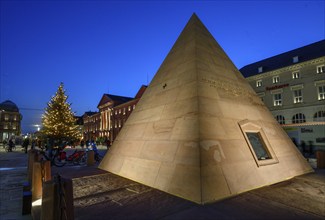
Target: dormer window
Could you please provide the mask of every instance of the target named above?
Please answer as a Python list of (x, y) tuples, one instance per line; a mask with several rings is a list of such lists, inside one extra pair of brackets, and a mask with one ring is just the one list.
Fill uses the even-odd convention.
[(294, 63), (300, 62), (299, 61), (299, 57), (297, 56), (295, 56), (292, 58), (293, 62)]
[(262, 73), (263, 71), (263, 67), (261, 66), (262, 67), (258, 67), (258, 73)]

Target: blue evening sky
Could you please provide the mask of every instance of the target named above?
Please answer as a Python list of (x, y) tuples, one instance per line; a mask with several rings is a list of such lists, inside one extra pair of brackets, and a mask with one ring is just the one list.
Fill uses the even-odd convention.
[(17, 104), (23, 116), (23, 132), (35, 131), (35, 124), (41, 124), (41, 115), (44, 109), (61, 82), (63, 82), (73, 111), (80, 116), (86, 111), (97, 111), (97, 106), (104, 93), (134, 97), (141, 85), (150, 82), (194, 11), (239, 69), (248, 64), (324, 39), (325, 33), (324, 16), (325, 5), (324, 0), (303, 1), (299, 0), (282, 1), (278, 0), (234, 1), (88, 1), (71, 0), (67, 1), (5, 1), (1, 0), (1, 36), (0, 103), (8, 99)]

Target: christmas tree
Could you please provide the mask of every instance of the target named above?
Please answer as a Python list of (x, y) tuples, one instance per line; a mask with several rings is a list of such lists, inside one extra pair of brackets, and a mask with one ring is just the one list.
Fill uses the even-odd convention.
[(75, 124), (76, 120), (70, 106), (72, 105), (66, 101), (68, 97), (65, 94), (63, 83), (61, 83), (55, 95), (51, 99), (48, 104), (44, 114), (42, 118), (42, 123), (43, 125), (42, 132), (49, 140), (51, 145), (60, 145), (64, 142), (74, 141), (80, 138), (80, 134), (78, 130), (78, 126)]

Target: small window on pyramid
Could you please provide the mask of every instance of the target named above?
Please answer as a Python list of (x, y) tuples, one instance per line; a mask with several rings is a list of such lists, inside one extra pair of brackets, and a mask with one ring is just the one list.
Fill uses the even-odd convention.
[(261, 133), (247, 132), (246, 133), (247, 137), (251, 145), (258, 160), (262, 160), (271, 159), (271, 157), (269, 153), (266, 148), (265, 144), (260, 134)]
[(247, 145), (248, 149), (251, 153), (254, 160), (255, 160), (256, 164), (258, 167), (268, 165), (275, 164), (279, 162), (275, 153), (273, 150), (271, 145), (266, 134), (265, 134), (264, 130), (261, 125), (254, 122), (255, 121), (247, 120), (248, 119), (238, 122), (239, 125), (245, 140), (246, 140)]

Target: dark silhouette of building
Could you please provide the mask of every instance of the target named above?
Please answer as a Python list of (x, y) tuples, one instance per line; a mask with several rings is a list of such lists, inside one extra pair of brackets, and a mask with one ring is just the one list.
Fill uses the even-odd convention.
[(17, 136), (21, 134), (21, 124), (22, 116), (19, 111), (19, 109), (16, 104), (9, 100), (7, 100), (1, 103), (0, 104), (0, 142), (2, 142), (9, 139), (14, 136)]

